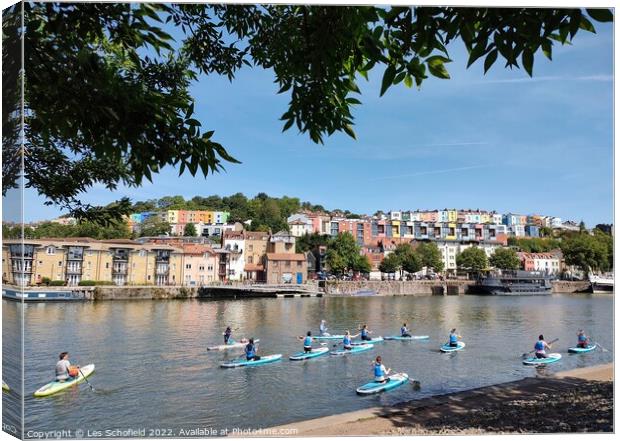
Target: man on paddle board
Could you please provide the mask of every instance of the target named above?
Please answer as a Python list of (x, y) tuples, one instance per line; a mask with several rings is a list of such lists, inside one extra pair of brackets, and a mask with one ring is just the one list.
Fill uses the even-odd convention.
[(374, 381), (380, 383), (384, 383), (390, 380), (388, 376), (392, 369), (386, 369), (382, 362), (381, 356), (377, 356), (374, 362), (372, 362), (374, 375)]
[(587, 337), (582, 329), (580, 329), (577, 334), (578, 339), (577, 346), (577, 347), (582, 348), (587, 348), (589, 344), (589, 338)]
[(449, 346), (452, 347), (458, 347), (458, 340), (462, 337), (456, 333), (456, 328), (454, 328), (450, 331), (449, 340)]
[(223, 332), (224, 340), (224, 344), (228, 345), (230, 340), (230, 344), (234, 343), (235, 342), (231, 340), (232, 330), (230, 326), (227, 326), (227, 327), (224, 333)]
[(327, 331), (328, 328), (327, 328), (325, 320), (321, 320), (320, 327), (319, 325), (320, 335), (323, 336), (330, 336), (330, 335)]
[(309, 353), (312, 352), (312, 336), (311, 331), (308, 331), (306, 337), (301, 337), (303, 336), (297, 337), (301, 340), (303, 340), (303, 348), (305, 353)]
[(551, 349), (551, 346), (544, 341), (544, 337), (541, 333), (541, 335), (539, 335), (538, 340), (535, 345), (534, 347), (535, 351), (535, 354), (537, 358), (548, 358), (548, 356), (545, 351), (545, 349)]
[(352, 339), (358, 336), (360, 334), (351, 335), (349, 331), (347, 330), (344, 335), (343, 341), (343, 345), (345, 350), (351, 350), (353, 346), (352, 345)]
[(246, 358), (248, 361), (255, 360), (260, 360), (260, 356), (257, 355), (257, 348), (255, 344), (254, 343), (254, 339), (250, 338), (248, 343), (245, 347)]
[(369, 334), (373, 333), (371, 332), (373, 331), (369, 331), (366, 324), (364, 324), (361, 328), (361, 333), (360, 331), (361, 339), (361, 340), (365, 341), (369, 341), (372, 340)]
[(401, 334), (401, 337), (411, 337), (410, 331), (407, 328), (407, 323), (403, 323), (403, 325), (400, 330)]
[(56, 380), (62, 382), (75, 379), (79, 373), (79, 366), (72, 366), (69, 360), (69, 352), (62, 352), (59, 356), (59, 360), (56, 365), (55, 370), (56, 376)]

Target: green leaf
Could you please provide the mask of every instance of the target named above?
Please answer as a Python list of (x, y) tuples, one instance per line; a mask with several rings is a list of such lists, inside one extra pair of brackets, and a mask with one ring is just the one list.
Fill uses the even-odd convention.
[(486, 74), (487, 72), (494, 63), (496, 60), (498, 56), (498, 51), (497, 49), (493, 49), (487, 56), (485, 59), (484, 66), (484, 73)]
[(613, 15), (611, 10), (602, 8), (597, 8), (595, 9), (586, 9), (587, 13), (595, 20), (599, 22), (613, 22)]
[(396, 74), (396, 70), (394, 66), (390, 64), (385, 71), (383, 77), (382, 81), (382, 85), (380, 93), (380, 96), (383, 96), (387, 89), (391, 86)]
[(529, 75), (531, 78), (532, 76), (533, 62), (533, 55), (532, 51), (528, 48), (523, 49), (522, 58), (522, 63), (526, 71)]
[(348, 125), (344, 125), (343, 128), (344, 132), (351, 137), (351, 138), (356, 139), (356, 137), (355, 133), (352, 128), (351, 125), (347, 124)]
[(413, 84), (413, 80), (411, 75), (406, 75), (404, 79), (404, 83), (406, 87), (411, 88)]
[(407, 72), (403, 71), (396, 75), (396, 76), (394, 80), (393, 79), (393, 84), (395, 85), (401, 82), (402, 82), (406, 75), (406, 73)]
[(289, 119), (284, 126), (282, 130), (282, 132), (286, 131), (287, 130), (293, 125), (294, 121), (294, 119)]
[(550, 60), (552, 60), (552, 42), (546, 39), (542, 41), (541, 45), (543, 54)]
[(579, 27), (587, 31), (592, 33), (596, 33), (595, 29), (591, 22), (584, 16), (582, 16), (581, 19)]
[(190, 118), (185, 120), (185, 123), (191, 126), (201, 126), (201, 123), (197, 120), (193, 118)]
[(428, 63), (429, 70), (432, 75), (439, 78), (444, 79), (450, 79), (450, 75), (441, 61), (437, 61), (432, 63)]
[(485, 41), (481, 41), (474, 47), (470, 53), (470, 56), (468, 60), (467, 68), (469, 68), (475, 61), (486, 53), (487, 46), (487, 42)]

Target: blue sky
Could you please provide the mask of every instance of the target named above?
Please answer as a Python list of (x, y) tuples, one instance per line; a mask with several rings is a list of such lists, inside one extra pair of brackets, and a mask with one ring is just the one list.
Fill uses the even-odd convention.
[[(523, 71), (504, 69), (500, 59), (485, 77), (481, 62), (465, 70), (467, 55), (460, 42), (448, 47), (453, 61), (448, 67), (452, 80), (427, 79), (420, 90), (395, 85), (382, 97), (378, 97), (382, 70), (372, 73), (369, 83), (362, 79), (362, 105), (354, 109), (356, 141), (340, 133), (326, 139), (324, 146), (313, 144), (308, 137), (291, 130), (281, 134), (280, 115), (287, 109), (288, 94), (278, 95), (271, 72), (245, 67), (231, 85), (227, 79), (214, 76), (202, 78), (193, 87), (197, 114), (205, 130), (216, 130), (214, 138), (243, 163), (226, 165), (226, 172), (206, 177), (181, 176), (171, 167), (156, 175), (153, 183), (137, 188), (121, 188), (113, 193), (98, 185), (82, 197), (92, 204), (106, 204), (125, 195), (137, 201), (169, 195), (182, 195), (187, 199), (199, 195), (244, 193), (250, 197), (262, 191), (274, 196), (295, 196), (324, 206), (371, 214), (377, 210), (456, 208), (478, 208), (505, 212), (549, 214), (592, 224), (613, 221), (613, 26), (596, 22), (597, 36), (581, 31), (571, 46), (555, 46), (552, 63), (540, 54), (535, 60), (533, 80)], [(43, 205), (44, 199), (29, 190), (25, 194), (25, 221), (49, 219), (62, 213), (56, 208)], [(4, 199), (4, 220), (17, 220), (14, 193)]]

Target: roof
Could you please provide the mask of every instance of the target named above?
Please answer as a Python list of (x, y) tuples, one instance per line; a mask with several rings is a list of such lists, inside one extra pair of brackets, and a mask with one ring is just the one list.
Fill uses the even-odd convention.
[(184, 254), (188, 254), (201, 255), (207, 253), (213, 254), (213, 250), (209, 247), (204, 245), (189, 244), (185, 244), (182, 246)]
[(246, 263), (244, 267), (244, 271), (263, 271), (264, 269), (263, 265), (261, 264), (254, 264)]
[(256, 240), (267, 241), (269, 237), (269, 233), (268, 232), (256, 231), (257, 232), (251, 231), (246, 231), (243, 233), (246, 240)]
[(267, 260), (278, 261), (305, 261), (306, 259), (305, 254), (291, 253), (266, 253)]

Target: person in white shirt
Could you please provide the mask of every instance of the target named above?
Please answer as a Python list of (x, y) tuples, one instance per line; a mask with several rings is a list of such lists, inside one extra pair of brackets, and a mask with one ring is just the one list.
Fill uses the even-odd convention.
[(69, 360), (69, 352), (62, 352), (59, 356), (59, 360), (57, 363), (55, 368), (56, 378), (57, 381), (62, 381), (73, 380), (78, 374), (78, 372), (74, 372), (74, 369), (79, 371), (79, 366), (76, 367), (72, 366)]

